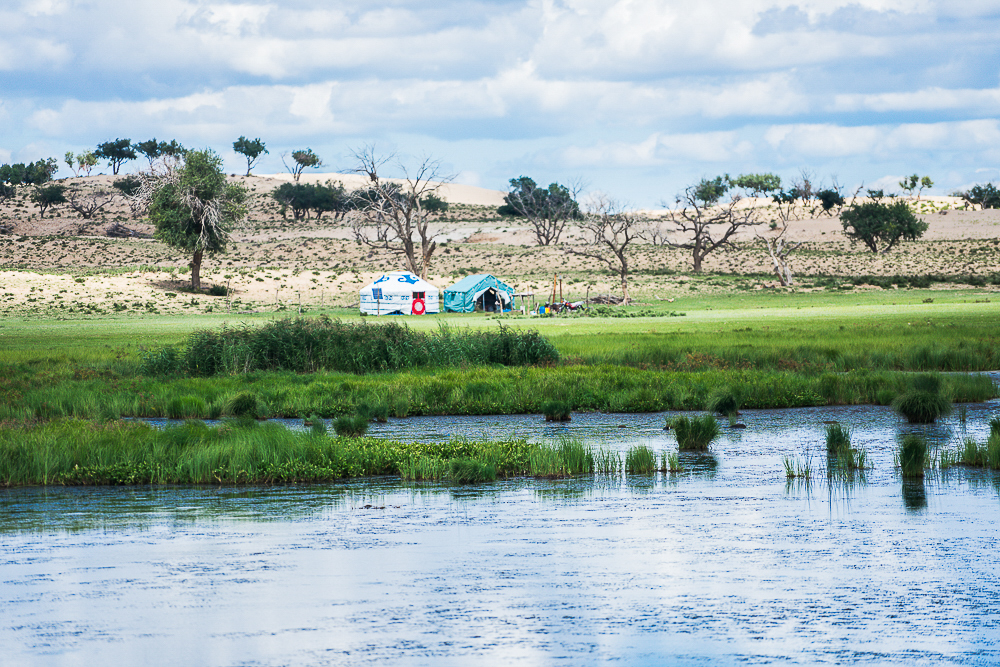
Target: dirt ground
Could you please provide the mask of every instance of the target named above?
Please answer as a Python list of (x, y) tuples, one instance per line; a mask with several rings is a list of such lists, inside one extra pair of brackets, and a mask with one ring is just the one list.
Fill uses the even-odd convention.
[[(383, 272), (403, 268), (399, 257), (365, 247), (354, 240), (348, 223), (327, 217), (296, 222), (284, 218), (269, 193), (288, 177), (234, 177), (251, 192), (250, 215), (245, 225), (235, 231), (227, 253), (205, 258), (202, 287), (221, 286), (230, 289), (230, 297), (184, 291), (189, 281), (188, 256), (153, 239), (148, 218), (135, 218), (121, 197), (87, 221), (65, 204), (41, 218), (25, 190), (0, 206), (0, 316), (86, 316), (105, 313), (243, 312), (355, 305), (358, 290)], [(445, 194), (453, 206), (433, 225), (441, 243), (432, 261), (429, 279), (443, 289), (469, 273), (490, 272), (524, 292), (548, 293), (555, 273), (563, 278), (566, 297), (619, 291), (619, 283), (604, 264), (566, 252), (587, 243), (578, 228), (567, 228), (560, 245), (538, 247), (530, 228), (495, 213), (504, 193), (454, 184)], [(844, 236), (839, 218), (799, 212), (800, 219), (792, 221), (786, 237), (801, 244), (791, 262), (801, 288), (809, 284), (809, 276), (912, 275), (936, 274), (954, 276), (1000, 274), (1000, 211), (959, 210), (961, 199), (926, 197), (912, 205), (930, 227), (920, 241), (902, 243), (887, 254), (876, 256)], [(645, 242), (635, 245), (631, 260), (633, 297), (650, 300), (692, 290), (690, 252)], [(709, 254), (703, 267), (707, 273), (750, 276), (749, 288), (771, 287), (769, 258), (757, 235), (774, 235), (767, 222), (775, 217), (765, 202), (759, 202), (762, 223), (737, 235), (736, 242)], [(98, 176), (60, 181), (81, 195), (111, 190), (112, 176)], [(733, 286), (710, 275), (694, 281), (701, 290), (725, 290)], [(344, 180), (357, 177), (313, 173), (309, 181)], [(662, 212), (648, 212), (649, 225), (662, 225)], [(109, 230), (129, 234), (125, 237), (108, 237)]]

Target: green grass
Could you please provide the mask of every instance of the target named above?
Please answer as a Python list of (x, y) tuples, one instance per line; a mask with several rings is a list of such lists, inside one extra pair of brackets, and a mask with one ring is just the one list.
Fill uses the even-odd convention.
[(915, 378), (911, 388), (893, 400), (892, 405), (895, 410), (906, 418), (908, 422), (913, 423), (925, 424), (934, 423), (937, 419), (950, 413), (951, 409), (951, 401), (943, 394), (943, 384), (940, 376), (930, 375), (922, 375)]
[[(274, 424), (260, 424), (252, 420), (233, 421), (213, 428), (197, 421), (162, 430), (131, 422), (94, 423), (81, 420), (60, 420), (28, 426), (0, 426), (0, 486), (60, 484), (71, 485), (172, 484), (246, 484), (324, 481), (366, 476), (402, 474), (414, 468), (413, 461), (428, 459), (446, 461), (449, 478), (466, 481), (527, 474), (529, 455), (539, 447), (524, 441), (489, 443), (458, 441), (447, 443), (402, 443), (366, 438), (333, 438), (313, 433), (296, 433)], [(452, 460), (464, 461), (453, 467)]]
[(710, 414), (692, 417), (678, 416), (669, 422), (676, 434), (680, 451), (707, 451), (711, 443), (719, 434), (720, 430), (716, 418)]
[(928, 447), (925, 439), (916, 435), (905, 435), (900, 442), (898, 458), (903, 478), (923, 478), (927, 460)]
[(657, 458), (652, 449), (644, 445), (637, 445), (629, 448), (626, 454), (625, 461), (625, 469), (628, 474), (649, 474), (657, 471)]

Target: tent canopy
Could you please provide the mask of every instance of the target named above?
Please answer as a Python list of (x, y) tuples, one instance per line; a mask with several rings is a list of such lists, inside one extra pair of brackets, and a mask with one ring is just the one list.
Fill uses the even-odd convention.
[[(512, 306), (514, 292), (512, 288), (491, 274), (474, 274), (466, 277), (444, 290), (444, 311), (459, 312), (474, 312), (477, 300), (486, 295), (485, 301), (489, 301), (489, 296), (506, 310)], [(489, 303), (483, 303), (484, 310), (490, 310)]]
[(420, 306), (414, 304), (419, 300), (423, 305), (423, 311), (427, 313), (440, 313), (440, 292), (437, 287), (409, 272), (399, 271), (384, 274), (360, 290), (360, 310), (365, 313), (374, 315), (397, 314), (420, 314)]

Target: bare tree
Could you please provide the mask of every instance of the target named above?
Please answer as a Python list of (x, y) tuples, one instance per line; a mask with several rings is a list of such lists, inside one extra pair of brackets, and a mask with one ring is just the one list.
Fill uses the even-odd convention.
[(782, 286), (789, 286), (793, 284), (793, 276), (790, 264), (790, 256), (797, 248), (801, 246), (802, 242), (789, 242), (785, 235), (789, 229), (786, 221), (776, 236), (767, 236), (757, 233), (757, 238), (762, 241), (767, 249), (772, 262), (772, 269)]
[(737, 194), (732, 196), (728, 202), (719, 204), (710, 204), (699, 197), (698, 185), (687, 187), (684, 192), (675, 198), (675, 207), (668, 210), (666, 222), (669, 230), (664, 244), (673, 247), (692, 251), (694, 273), (701, 273), (704, 258), (710, 253), (721, 246), (730, 243), (732, 236), (742, 228), (751, 227), (757, 223), (757, 212), (754, 205), (740, 206), (743, 198)]
[(643, 223), (641, 216), (636, 212), (625, 208), (619, 203), (603, 194), (598, 194), (593, 196), (587, 207), (587, 212), (580, 226), (586, 236), (590, 237), (591, 245), (570, 248), (569, 253), (598, 260), (604, 263), (620, 277), (623, 296), (622, 305), (628, 305), (630, 298), (628, 288), (629, 259), (628, 254), (631, 243), (642, 237), (641, 227)]
[(100, 188), (96, 188), (85, 192), (77, 188), (72, 188), (69, 192), (68, 202), (71, 208), (79, 214), (83, 219), (88, 220), (92, 218), (95, 214), (113, 202), (117, 193)]
[[(393, 154), (379, 155), (374, 146), (368, 145), (353, 153), (358, 165), (354, 171), (369, 177), (369, 186), (355, 196), (356, 207), (351, 224), (356, 239), (371, 248), (385, 250), (402, 257), (407, 269), (425, 280), (432, 256), (437, 247), (436, 237), (444, 233), (430, 231), (431, 216), (440, 210), (444, 202), (436, 195), (440, 188), (453, 180), (453, 176), (442, 175), (439, 161), (427, 158), (411, 171)], [(388, 162), (394, 162), (405, 177), (394, 182), (384, 179), (379, 172)]]
[(497, 210), (502, 215), (511, 215), (525, 218), (533, 228), (539, 245), (548, 245), (558, 242), (569, 220), (582, 218), (577, 198), (582, 190), (582, 184), (574, 183), (567, 187), (554, 182), (547, 188), (539, 188), (533, 179), (524, 176), (510, 180), (510, 190), (504, 199), (506, 204)]

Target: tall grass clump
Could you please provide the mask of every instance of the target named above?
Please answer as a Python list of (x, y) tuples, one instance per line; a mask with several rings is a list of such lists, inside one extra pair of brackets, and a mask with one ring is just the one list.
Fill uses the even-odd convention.
[(951, 410), (951, 403), (942, 391), (942, 382), (940, 377), (935, 375), (921, 375), (915, 379), (912, 388), (899, 396), (892, 403), (893, 409), (906, 418), (908, 422), (913, 423), (926, 424), (933, 423), (940, 417), (949, 414)]
[(730, 387), (718, 387), (709, 397), (706, 408), (710, 412), (729, 418), (735, 418), (738, 414), (739, 406), (739, 400), (735, 392)]
[(450, 470), (450, 462), (441, 458), (423, 455), (410, 457), (399, 464), (399, 473), (402, 481), (438, 481), (447, 477)]
[(661, 455), (661, 471), (664, 472), (676, 473), (681, 471), (681, 467), (678, 453), (664, 450)]
[(804, 459), (800, 459), (797, 457), (783, 456), (783, 465), (787, 479), (793, 479), (797, 478), (804, 479), (810, 479), (812, 476), (812, 471), (811, 462), (808, 458)]
[(233, 396), (227, 401), (223, 410), (226, 415), (236, 417), (250, 417), (255, 419), (260, 417), (260, 405), (256, 395), (248, 392), (242, 392)]
[[(468, 364), (513, 366), (554, 364), (560, 358), (555, 347), (535, 330), (523, 331), (501, 326), (495, 331), (454, 330), (444, 327), (433, 333), (416, 331), (400, 323), (347, 323), (322, 316), (318, 318), (292, 318), (275, 321), (261, 326), (196, 331), (189, 336), (178, 369), (191, 375), (243, 374), (261, 370), (286, 370), (300, 373), (322, 371), (340, 371), (358, 374), (418, 367)], [(147, 355), (149, 362), (144, 362), (151, 371), (172, 366), (154, 360), (169, 353), (154, 352)]]
[(850, 448), (851, 444), (851, 435), (849, 429), (838, 423), (826, 425), (826, 446), (828, 454), (834, 455), (843, 448)]
[(608, 476), (617, 476), (621, 471), (623, 466), (621, 458), (619, 453), (614, 451), (601, 448), (594, 453), (594, 473), (599, 475)]
[(899, 460), (903, 478), (920, 478), (924, 476), (925, 461), (927, 456), (927, 443), (925, 439), (919, 436), (913, 434), (904, 436), (900, 444), (899, 453)]
[(358, 438), (364, 436), (367, 432), (371, 420), (365, 415), (360, 414), (340, 416), (333, 421), (334, 430), (337, 436)]
[(495, 466), (487, 462), (480, 461), (472, 458), (461, 457), (452, 459), (449, 464), (449, 475), (451, 480), (458, 484), (469, 484), (478, 483), (495, 480), (497, 476)]
[(701, 416), (689, 418), (685, 416), (675, 417), (670, 423), (676, 434), (680, 451), (706, 451), (713, 440), (718, 437), (720, 431), (717, 421), (713, 415), (707, 414)]
[(637, 445), (639, 446), (630, 447), (626, 454), (625, 461), (625, 468), (628, 474), (647, 474), (655, 472), (657, 468), (657, 463), (656, 456), (652, 449), (644, 445)]
[(572, 405), (569, 401), (555, 400), (551, 400), (542, 404), (541, 409), (546, 421), (566, 422), (571, 420)]

